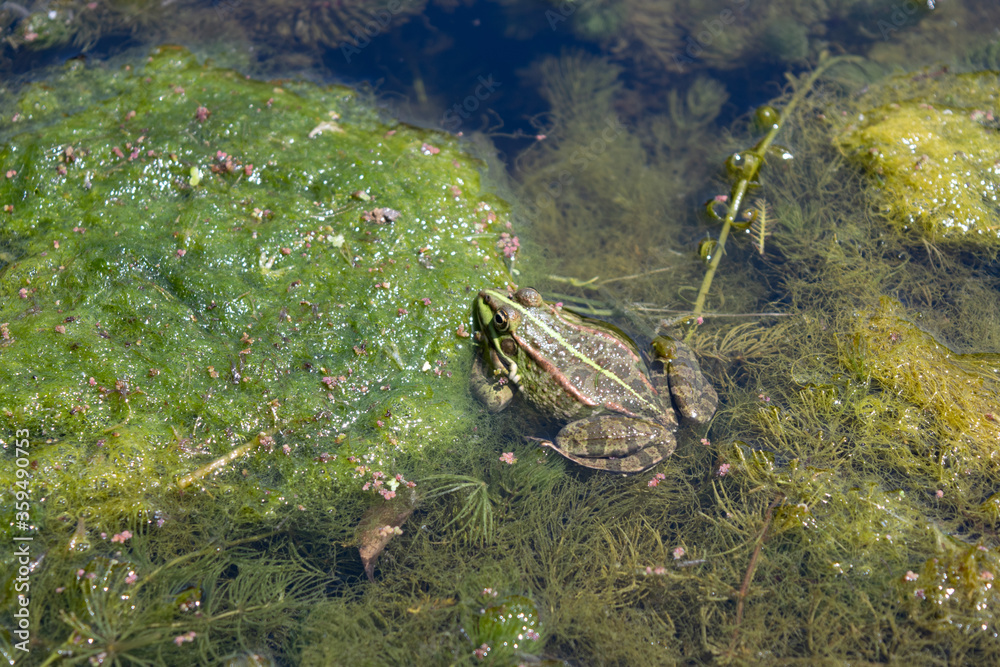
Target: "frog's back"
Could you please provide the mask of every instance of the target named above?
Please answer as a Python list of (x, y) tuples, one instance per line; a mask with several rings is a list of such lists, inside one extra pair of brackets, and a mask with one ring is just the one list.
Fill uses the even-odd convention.
[(601, 323), (555, 310), (537, 309), (535, 321), (526, 322), (525, 339), (533, 341), (540, 359), (549, 364), (547, 370), (524, 379), (526, 394), (537, 408), (560, 420), (571, 420), (602, 413), (614, 413), (651, 418), (656, 418), (663, 412), (661, 398), (649, 379), (648, 369), (629, 338)]

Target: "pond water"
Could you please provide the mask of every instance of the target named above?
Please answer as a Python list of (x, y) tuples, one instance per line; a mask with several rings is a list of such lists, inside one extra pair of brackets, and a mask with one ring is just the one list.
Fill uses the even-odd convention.
[[(155, 1), (0, 2), (0, 360), (5, 539), (0, 654), (12, 664), (441, 665), (815, 664), (828, 662), (992, 664), (1000, 660), (994, 577), (1000, 575), (1000, 263), (1000, 82), (1000, 6), (985, 0), (717, 0)], [(469, 307), (479, 289), (534, 285), (548, 301), (612, 321), (645, 352), (659, 335), (687, 341), (720, 399), (708, 425), (681, 425), (675, 454), (647, 471), (621, 476), (580, 466), (537, 444), (560, 427), (518, 398), (494, 415), (469, 396), (468, 379), (476, 353)], [(555, 336), (538, 347), (559, 365)], [(559, 375), (540, 364), (521, 373)]]

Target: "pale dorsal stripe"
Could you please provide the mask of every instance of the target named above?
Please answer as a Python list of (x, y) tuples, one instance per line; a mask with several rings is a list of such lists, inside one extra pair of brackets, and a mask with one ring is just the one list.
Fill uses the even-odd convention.
[(558, 341), (561, 346), (569, 350), (574, 357), (600, 374), (611, 378), (638, 401), (655, 412), (658, 408), (648, 401), (621, 378), (613, 373), (608, 373), (605, 369), (571, 345), (557, 332), (529, 312), (526, 307), (497, 292), (491, 293), (499, 301), (510, 306), (527, 318), (544, 331), (553, 339)]

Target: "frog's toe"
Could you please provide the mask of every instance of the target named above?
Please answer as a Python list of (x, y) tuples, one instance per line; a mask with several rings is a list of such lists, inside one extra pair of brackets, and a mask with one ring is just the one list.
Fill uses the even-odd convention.
[(654, 360), (651, 366), (651, 378), (657, 386), (668, 386), (675, 408), (685, 422), (706, 423), (714, 415), (718, 402), (718, 397), (714, 388), (702, 372), (694, 351), (683, 343), (666, 336), (658, 336), (653, 342)]
[(470, 375), (469, 386), (471, 391), (485, 406), (489, 412), (498, 412), (504, 409), (514, 397), (514, 387), (509, 383), (503, 383), (494, 378), (487, 375), (485, 371), (485, 367), (481, 359), (475, 358), (473, 366), (473, 370)]
[(631, 455), (617, 459), (606, 459), (607, 465), (604, 469), (610, 472), (617, 472), (623, 474), (634, 474), (643, 472), (656, 465), (672, 454), (675, 448), (675, 442), (667, 442), (647, 447)]

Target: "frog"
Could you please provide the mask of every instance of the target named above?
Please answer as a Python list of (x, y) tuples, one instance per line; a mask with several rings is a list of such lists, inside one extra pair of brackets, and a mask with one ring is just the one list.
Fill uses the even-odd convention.
[(682, 342), (665, 335), (653, 339), (648, 365), (634, 340), (613, 324), (585, 316), (560, 304), (547, 303), (538, 291), (531, 287), (515, 290), (485, 289), (477, 293), (472, 306), (474, 340), (478, 348), (470, 377), (470, 390), (489, 412), (498, 412), (509, 406), (517, 394), (537, 413), (560, 426), (553, 440), (531, 438), (583, 467), (623, 474), (641, 473), (673, 454), (677, 444), (675, 434), (681, 423), (704, 424), (714, 415), (719, 400), (716, 391), (701, 370), (694, 352)]

